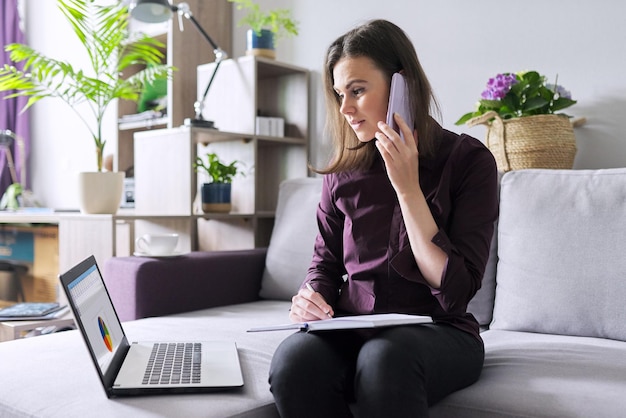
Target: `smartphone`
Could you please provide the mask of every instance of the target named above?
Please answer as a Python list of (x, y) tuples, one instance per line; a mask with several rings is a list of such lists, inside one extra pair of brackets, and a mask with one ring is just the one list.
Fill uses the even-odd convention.
[(393, 115), (395, 113), (399, 113), (406, 122), (408, 126), (412, 128), (414, 125), (414, 120), (412, 112), (410, 111), (409, 96), (409, 91), (404, 76), (399, 73), (394, 73), (392, 77), (388, 107), (386, 119), (386, 123), (399, 133), (402, 139), (405, 140), (404, 136), (401, 131), (398, 125), (394, 120)]

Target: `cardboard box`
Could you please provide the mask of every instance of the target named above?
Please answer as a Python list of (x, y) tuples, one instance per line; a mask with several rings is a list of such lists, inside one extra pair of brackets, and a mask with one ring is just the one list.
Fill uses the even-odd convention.
[(58, 300), (59, 249), (58, 240), (58, 227), (53, 225), (31, 226), (18, 226), (7, 224), (0, 224), (0, 261), (9, 261), (9, 263), (26, 266), (26, 273), (21, 276), (21, 283), (26, 302), (49, 302)]

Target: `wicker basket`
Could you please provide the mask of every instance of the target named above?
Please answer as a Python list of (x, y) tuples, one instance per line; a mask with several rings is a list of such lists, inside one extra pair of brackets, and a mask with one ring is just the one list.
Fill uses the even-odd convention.
[(467, 121), (468, 126), (483, 124), (488, 126), (486, 145), (494, 155), (499, 170), (505, 172), (513, 170), (533, 168), (572, 169), (577, 149), (575, 136), (572, 125), (568, 117), (557, 115), (538, 115), (502, 120), (497, 113), (493, 111)]

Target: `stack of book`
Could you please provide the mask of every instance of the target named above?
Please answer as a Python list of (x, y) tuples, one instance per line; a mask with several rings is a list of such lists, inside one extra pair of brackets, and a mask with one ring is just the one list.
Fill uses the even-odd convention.
[(125, 123), (143, 121), (160, 118), (166, 115), (161, 111), (150, 110), (145, 111), (140, 113), (124, 115), (119, 118), (119, 123)]
[(0, 321), (6, 321), (25, 320), (27, 321), (53, 319), (58, 318), (65, 314), (68, 310), (68, 306), (53, 302), (46, 303), (34, 302), (24, 302), (0, 309)]

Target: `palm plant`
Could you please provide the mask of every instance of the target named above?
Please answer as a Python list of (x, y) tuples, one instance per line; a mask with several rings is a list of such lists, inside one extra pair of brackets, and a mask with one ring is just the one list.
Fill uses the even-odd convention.
[[(97, 171), (102, 171), (103, 153), (106, 141), (102, 136), (103, 116), (109, 105), (117, 99), (137, 100), (144, 85), (171, 76), (173, 68), (161, 64), (164, 54), (160, 50), (164, 45), (155, 39), (143, 34), (138, 34), (136, 39), (129, 40), (129, 17), (128, 8), (120, 2), (106, 6), (96, 4), (96, 0), (58, 0), (58, 6), (88, 54), (90, 64), (89, 75), (82, 69), (76, 68), (70, 63), (47, 57), (27, 45), (19, 44), (9, 44), (5, 48), (13, 62), (24, 62), (24, 70), (20, 71), (16, 67), (7, 65), (0, 69), (0, 91), (16, 91), (7, 97), (25, 96), (30, 97), (24, 110), (44, 98), (59, 98), (69, 105), (89, 129), (95, 143), (97, 163)], [(93, 118), (85, 118), (76, 108), (81, 102), (89, 105)], [(146, 67), (127, 78), (120, 77), (124, 70), (136, 65)]]

